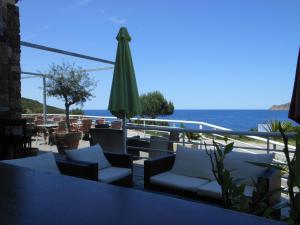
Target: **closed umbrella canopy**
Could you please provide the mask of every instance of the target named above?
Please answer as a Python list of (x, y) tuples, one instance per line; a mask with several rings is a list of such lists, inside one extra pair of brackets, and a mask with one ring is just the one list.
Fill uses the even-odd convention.
[(113, 80), (111, 90), (109, 104), (108, 108), (111, 113), (115, 116), (123, 119), (124, 143), (124, 150), (126, 154), (126, 130), (125, 128), (126, 118), (130, 118), (141, 113), (141, 109), (136, 81), (134, 69), (130, 50), (129, 43), (132, 40), (126, 28), (122, 27), (119, 32), (116, 38), (118, 40), (118, 44), (114, 70)]
[(294, 87), (291, 101), (290, 105), (289, 114), (289, 118), (297, 122), (298, 123), (300, 123), (300, 49), (299, 47), (298, 59), (295, 78), (294, 85)]
[(109, 104), (108, 108), (113, 115), (119, 118), (130, 118), (140, 113), (141, 109), (135, 75), (131, 54), (129, 44), (131, 38), (126, 28), (122, 27), (119, 32), (117, 36), (118, 44), (117, 53), (115, 63), (113, 79), (110, 96)]

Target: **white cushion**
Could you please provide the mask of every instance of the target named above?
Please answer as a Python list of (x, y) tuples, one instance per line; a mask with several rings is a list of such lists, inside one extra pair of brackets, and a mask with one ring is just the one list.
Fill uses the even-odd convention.
[(0, 161), (2, 162), (5, 163), (12, 165), (29, 168), (41, 171), (48, 172), (55, 174), (60, 174), (60, 171), (56, 163), (53, 153), (46, 153), (35, 156), (17, 159), (9, 160)]
[(65, 153), (68, 159), (73, 160), (81, 161), (85, 162), (98, 163), (98, 169), (103, 169), (109, 167), (111, 167), (111, 164), (110, 164), (105, 156), (101, 147), (99, 144), (93, 146), (85, 148), (70, 150), (65, 150)]
[[(211, 181), (213, 182), (209, 182), (209, 183), (202, 186), (197, 189), (198, 194), (201, 195), (210, 197), (218, 199), (222, 199), (222, 194), (221, 187), (218, 183), (217, 181)], [(251, 197), (254, 189), (254, 187), (248, 186), (246, 184), (244, 192), (245, 197), (246, 196)]]
[(232, 151), (232, 152), (228, 154), (224, 162), (224, 167), (230, 171), (231, 171), (231, 176), (235, 179), (239, 179), (238, 183), (244, 183), (247, 185), (254, 186), (253, 182), (251, 178), (252, 177), (255, 181), (266, 169), (266, 168), (247, 163), (247, 161), (254, 162), (262, 163), (266, 163), (270, 164), (274, 158), (274, 154), (254, 154), (242, 152)]
[(215, 178), (212, 171), (212, 167), (210, 159), (205, 150), (192, 149), (178, 145), (177, 147), (177, 151), (174, 164), (172, 170), (171, 168), (171, 172), (180, 175), (186, 176), (206, 179), (210, 180), (214, 180)]
[(197, 178), (179, 175), (173, 173), (169, 171), (168, 171), (151, 177), (150, 179), (151, 183), (170, 187), (184, 190), (188, 190), (194, 192), (196, 192), (198, 187), (208, 183), (210, 181), (203, 179)]
[(127, 168), (113, 167), (107, 167), (109, 168), (102, 169), (98, 171), (98, 177), (99, 181), (107, 183), (110, 183), (125, 177), (131, 174), (132, 173), (131, 169)]

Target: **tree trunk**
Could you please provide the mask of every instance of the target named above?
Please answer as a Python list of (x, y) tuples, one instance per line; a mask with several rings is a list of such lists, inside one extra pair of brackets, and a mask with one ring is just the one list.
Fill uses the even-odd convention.
[(69, 133), (70, 129), (70, 124), (69, 115), (69, 111), (70, 105), (66, 103), (65, 105), (66, 113), (66, 118), (67, 130)]

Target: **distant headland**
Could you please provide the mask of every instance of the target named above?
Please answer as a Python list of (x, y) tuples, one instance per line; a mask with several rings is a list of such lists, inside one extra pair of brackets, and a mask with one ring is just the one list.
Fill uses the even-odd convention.
[(274, 105), (269, 108), (269, 110), (289, 110), (290, 104), (291, 103), (287, 103), (279, 105)]

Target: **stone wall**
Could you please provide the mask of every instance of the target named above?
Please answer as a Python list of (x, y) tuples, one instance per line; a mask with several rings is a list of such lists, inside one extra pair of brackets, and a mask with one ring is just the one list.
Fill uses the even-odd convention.
[(0, 118), (21, 118), (21, 96), (20, 65), (20, 31), (19, 14), (19, 10), (14, 1), (10, 0), (0, 0), (0, 23), (3, 23), (0, 27), (0, 95)]

